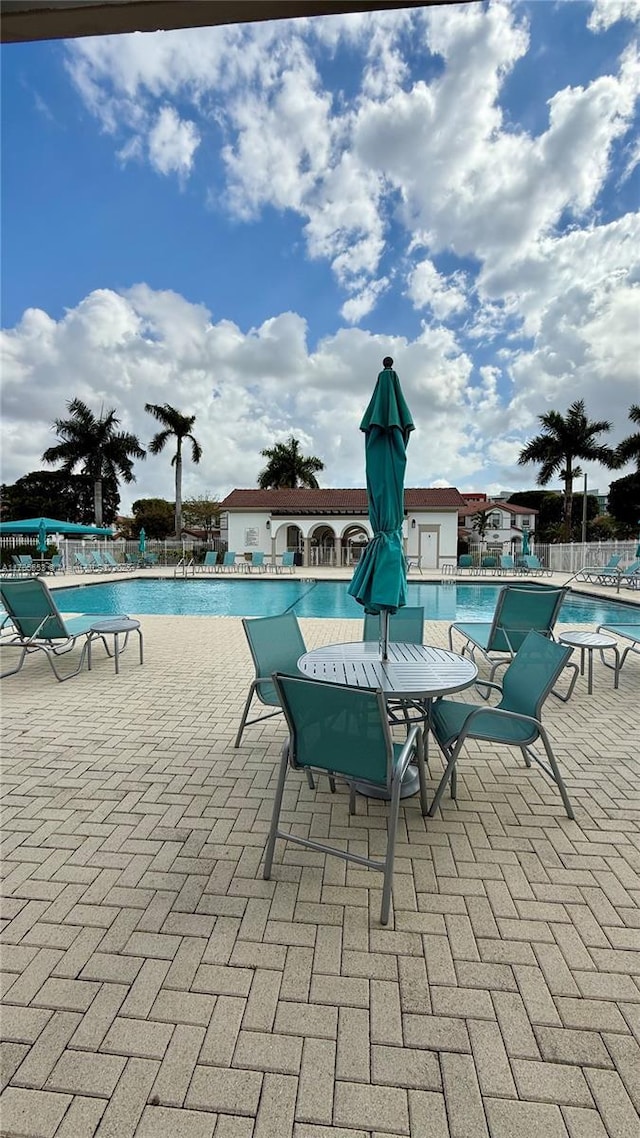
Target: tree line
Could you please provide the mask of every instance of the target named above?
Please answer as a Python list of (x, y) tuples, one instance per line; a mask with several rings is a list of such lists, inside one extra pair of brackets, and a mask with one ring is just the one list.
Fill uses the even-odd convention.
[[(120, 482), (134, 483), (134, 459), (144, 460), (147, 452), (133, 433), (121, 431), (115, 408), (97, 415), (77, 397), (67, 403), (68, 417), (56, 419), (53, 426), (59, 441), (43, 453), (43, 461), (59, 468), (55, 471), (33, 471), (2, 490), (2, 519), (9, 520), (41, 514), (100, 525), (114, 523), (118, 513)], [(537, 485), (544, 487), (556, 476), (563, 484), (563, 496), (543, 494), (536, 508), (551, 497), (555, 504), (546, 507), (551, 514), (560, 506), (561, 516), (549, 521), (548, 533), (537, 532), (540, 540), (571, 540), (573, 529), (574, 480), (583, 474), (578, 461), (592, 461), (612, 471), (634, 460), (638, 471), (610, 485), (610, 510), (621, 533), (607, 536), (628, 536), (640, 520), (640, 432), (631, 433), (614, 449), (600, 440), (613, 426), (608, 420), (589, 420), (583, 400), (576, 400), (564, 415), (554, 409), (538, 417), (542, 431), (526, 443), (518, 458), (519, 465), (537, 464)], [(149, 520), (150, 527), (168, 532), (167, 506), (173, 511), (173, 531), (179, 539), (185, 519), (182, 497), (183, 446), (190, 444), (190, 460), (198, 466), (204, 450), (193, 434), (196, 416), (184, 414), (171, 405), (145, 403), (145, 409), (161, 426), (148, 445), (150, 453), (158, 456), (172, 440), (176, 445), (171, 460), (175, 476), (175, 499), (172, 505), (161, 499), (141, 499), (134, 503), (134, 530), (141, 527), (140, 517), (145, 511), (148, 518), (156, 511), (158, 526)], [(293, 436), (260, 452), (267, 461), (257, 480), (260, 489), (319, 487), (316, 475), (326, 468), (320, 457), (303, 455), (299, 441)], [(201, 528), (218, 504), (213, 499), (189, 499), (188, 522)], [(530, 492), (512, 495), (511, 502), (533, 506)], [(628, 414), (632, 423), (640, 426), (640, 405), (632, 404)]]

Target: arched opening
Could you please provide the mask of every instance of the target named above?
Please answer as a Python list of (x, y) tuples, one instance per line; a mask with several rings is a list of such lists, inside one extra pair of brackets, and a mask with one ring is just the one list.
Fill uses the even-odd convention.
[(345, 529), (341, 537), (341, 565), (348, 566), (354, 566), (359, 560), (370, 539), (370, 535), (362, 524), (357, 523), (349, 526)]
[(310, 534), (310, 565), (315, 566), (335, 566), (337, 562), (336, 553), (336, 535), (330, 526), (320, 524)]

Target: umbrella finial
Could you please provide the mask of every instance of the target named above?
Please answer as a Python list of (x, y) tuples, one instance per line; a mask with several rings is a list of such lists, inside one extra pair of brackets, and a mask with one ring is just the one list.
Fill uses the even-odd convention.
[(387, 369), (388, 368), (392, 368), (394, 361), (390, 356), (386, 356), (383, 360), (383, 368)]

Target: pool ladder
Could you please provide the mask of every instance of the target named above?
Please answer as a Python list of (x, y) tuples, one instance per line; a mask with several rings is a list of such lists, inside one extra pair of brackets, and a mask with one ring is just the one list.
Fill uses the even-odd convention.
[(192, 576), (195, 575), (195, 564), (193, 558), (188, 559), (184, 557), (179, 560), (174, 568), (174, 579), (179, 575), (185, 578), (188, 576), (190, 571)]

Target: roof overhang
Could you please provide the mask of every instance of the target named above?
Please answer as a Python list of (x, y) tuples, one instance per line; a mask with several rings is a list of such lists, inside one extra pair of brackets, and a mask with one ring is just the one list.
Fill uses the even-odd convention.
[[(52, 39), (58, 39), (210, 26), (380, 10), (403, 9), (452, 4), (455, 0), (0, 0), (0, 42), (19, 42)], [(461, 3), (478, 3), (479, 0), (456, 0)]]

